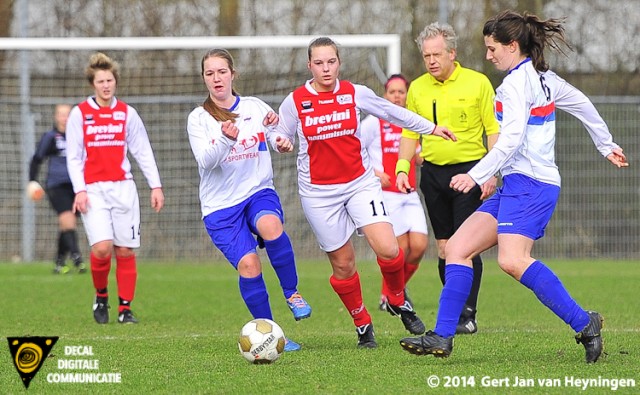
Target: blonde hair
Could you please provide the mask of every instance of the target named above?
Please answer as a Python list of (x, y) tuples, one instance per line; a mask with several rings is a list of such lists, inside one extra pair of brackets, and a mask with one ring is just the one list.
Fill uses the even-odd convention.
[(92, 85), (94, 81), (96, 72), (100, 70), (106, 71), (110, 71), (113, 75), (117, 83), (119, 79), (119, 64), (103, 53), (97, 52), (92, 55), (89, 60), (89, 63), (85, 70), (85, 75), (89, 83)]

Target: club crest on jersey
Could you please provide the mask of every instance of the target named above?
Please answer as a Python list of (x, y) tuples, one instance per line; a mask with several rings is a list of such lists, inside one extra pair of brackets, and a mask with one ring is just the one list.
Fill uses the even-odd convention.
[(307, 101), (303, 101), (302, 100), (301, 105), (303, 109), (308, 109), (312, 108), (312, 102), (308, 100)]
[(336, 99), (339, 105), (351, 104), (353, 103), (353, 99), (352, 95), (348, 94), (344, 94), (342, 95), (338, 95), (337, 94)]
[(85, 124), (91, 124), (95, 123), (94, 119), (93, 114), (86, 114), (85, 117)]
[(122, 111), (114, 111), (113, 114), (113, 119), (117, 121), (121, 121), (126, 119), (126, 113)]

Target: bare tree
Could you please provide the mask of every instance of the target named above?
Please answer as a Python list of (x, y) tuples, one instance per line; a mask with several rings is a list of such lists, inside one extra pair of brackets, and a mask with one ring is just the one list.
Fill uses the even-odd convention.
[[(9, 37), (10, 35), (11, 23), (13, 19), (13, 8), (14, 0), (0, 0), (0, 37)], [(4, 66), (5, 55), (6, 57), (5, 51), (0, 51), (0, 67)]]

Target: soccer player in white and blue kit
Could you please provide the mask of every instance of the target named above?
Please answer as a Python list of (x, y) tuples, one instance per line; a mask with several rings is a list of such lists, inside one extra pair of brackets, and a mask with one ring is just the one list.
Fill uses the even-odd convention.
[[(267, 141), (279, 152), (289, 152), (294, 148), (289, 140), (276, 137), (271, 131), (279, 118), (270, 107), (258, 98), (237, 95), (233, 89), (233, 83), (236, 73), (231, 55), (225, 49), (212, 49), (205, 54), (201, 63), (203, 79), (209, 91), (207, 99), (189, 115), (187, 128), (190, 144), (197, 163), (200, 176), (199, 194), (204, 225), (214, 244), (238, 272), (240, 293), (253, 318), (273, 319), (267, 290), (262, 274), (262, 268), (256, 249), (259, 245), (264, 247), (278, 278), (288, 305), (297, 321), (311, 316), (311, 308), (297, 290), (298, 280), (293, 248), (289, 238), (283, 227), (284, 213), (273, 183), (273, 173), (270, 153), (267, 146)], [(300, 349), (300, 345), (287, 338), (284, 351), (294, 351)]]
[(603, 319), (599, 313), (585, 310), (576, 303), (557, 276), (541, 261), (530, 256), (534, 241), (541, 238), (555, 208), (560, 192), (561, 180), (554, 156), (556, 108), (564, 110), (579, 119), (586, 128), (600, 153), (619, 168), (628, 166), (623, 150), (615, 143), (605, 123), (591, 102), (583, 93), (549, 70), (543, 52), (546, 45), (558, 50), (558, 44), (565, 44), (563, 19), (541, 20), (535, 15), (504, 11), (486, 21), (483, 30), (487, 52), (486, 56), (499, 70), (509, 72), (496, 92), (495, 109), (500, 125), (500, 135), (492, 150), (466, 174), (460, 174), (453, 177), (450, 184), (454, 190), (466, 193), (476, 185), (480, 185), (499, 171), (503, 177), (503, 186), (474, 213), (463, 224), (450, 240), (446, 249), (446, 281), (441, 295), (436, 327), (421, 337), (404, 339), (399, 343), (409, 352), (420, 355), (432, 354), (438, 357), (446, 357), (453, 351), (453, 342), (457, 321), (469, 292), (473, 277), (470, 258), (498, 244), (498, 263), (501, 269), (532, 291), (541, 302), (576, 332), (575, 340), (585, 347), (587, 363), (597, 362), (603, 350), (601, 330)]

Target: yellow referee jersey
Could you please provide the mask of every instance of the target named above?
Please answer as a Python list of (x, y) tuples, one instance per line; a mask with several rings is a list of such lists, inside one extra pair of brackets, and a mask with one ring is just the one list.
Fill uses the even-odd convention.
[[(427, 161), (436, 165), (445, 165), (469, 162), (483, 157), (487, 151), (483, 141), (483, 134), (490, 135), (499, 133), (499, 125), (494, 114), (494, 102), (495, 92), (488, 78), (483, 74), (470, 69), (464, 68), (456, 60), (454, 73), (445, 81), (441, 83), (427, 72), (412, 82), (409, 88), (407, 98), (407, 108), (439, 125), (445, 126), (455, 134), (458, 141), (445, 140), (437, 136), (423, 135), (421, 156)], [(420, 138), (420, 134), (404, 129), (402, 135), (409, 138), (416, 139)]]

